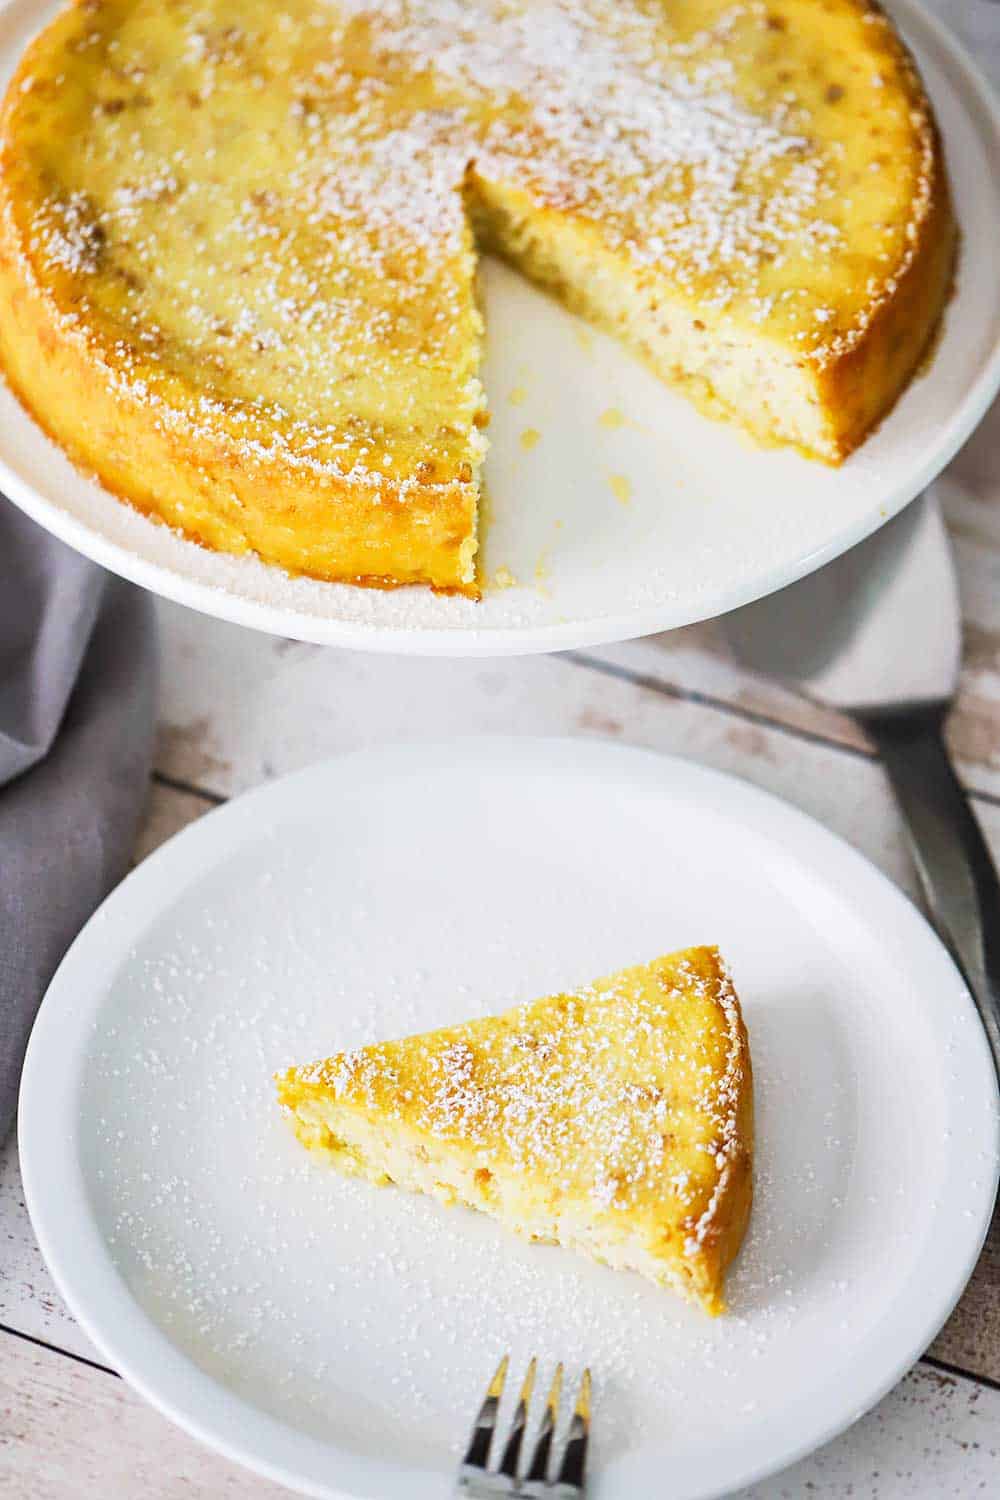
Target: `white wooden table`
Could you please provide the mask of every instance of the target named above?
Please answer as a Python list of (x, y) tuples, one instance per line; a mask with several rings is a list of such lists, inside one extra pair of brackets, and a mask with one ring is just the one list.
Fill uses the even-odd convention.
[[(244, 789), (329, 755), (367, 744), (493, 731), (601, 735), (683, 754), (744, 776), (796, 803), (855, 844), (913, 895), (916, 884), (882, 770), (856, 731), (837, 716), (815, 710), (734, 668), (714, 626), (706, 625), (622, 646), (545, 658), (470, 663), (366, 657), (259, 636), (165, 605), (160, 608), (164, 653), (161, 731), (139, 860), (171, 834)], [(200, 1500), (225, 1496), (262, 1497), (287, 1493), (217, 1459), (145, 1406), (110, 1370), (63, 1306), (35, 1245), (21, 1190), (14, 1140), (0, 1159), (0, 1496), (21, 1500), (64, 1500), (115, 1493), (127, 1500)], [(1000, 1216), (959, 1308), (927, 1355), (889, 1397), (845, 1435), (789, 1472), (746, 1493), (743, 1500), (802, 1496), (932, 1497), (1000, 1493)], [(998, 861), (1000, 857), (1000, 403), (954, 467), (945, 507), (959, 562), (966, 631), (962, 691), (949, 729), (952, 748)], [(959, 27), (1000, 80), (1000, 8), (984, 0), (938, 1), (937, 8)]]

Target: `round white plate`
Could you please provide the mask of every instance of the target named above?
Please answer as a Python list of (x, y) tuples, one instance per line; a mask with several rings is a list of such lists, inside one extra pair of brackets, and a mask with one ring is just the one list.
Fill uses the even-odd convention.
[[(960, 277), (935, 357), (874, 436), (838, 471), (785, 452), (757, 450), (737, 432), (699, 416), (612, 340), (591, 331), (509, 270), (490, 264), (485, 277), (488, 342), (485, 377), (493, 414), (486, 479), (490, 500), (484, 555), (488, 592), (479, 605), (417, 589), (382, 592), (294, 579), (253, 559), (221, 558), (142, 518), (76, 472), (0, 386), (0, 488), (43, 525), (106, 567), (183, 604), (257, 628), (303, 640), (390, 651), (449, 655), (523, 653), (625, 639), (712, 617), (792, 582), (862, 539), (914, 497), (943, 467), (981, 418), (1000, 383), (1000, 281), (995, 272), (1000, 234), (1000, 117), (955, 41), (912, 0), (893, 0), (891, 8), (918, 56), (941, 124), (963, 237)], [(0, 79), (9, 73), (25, 42), (51, 7), (15, 0), (0, 16)]]
[[(501, 1352), (595, 1370), (594, 1500), (713, 1497), (784, 1465), (849, 1424), (900, 1377), (945, 1320), (974, 1265), (989, 1219), (997, 1179), (997, 1105), (992, 1063), (971, 1001), (945, 951), (906, 898), (850, 848), (796, 811), (745, 784), (691, 764), (598, 741), (474, 739), (357, 754), (313, 768), (240, 798), (178, 836), (127, 879), (80, 936), (50, 987), (29, 1047), (19, 1113), (26, 1196), (40, 1244), (68, 1305), (110, 1361), (161, 1410), (222, 1452), (310, 1495), (442, 1500), (477, 1401)], [(729, 1281), (731, 1314), (714, 1322), (665, 1291), (557, 1248), (526, 1245), (481, 1215), (342, 1178), (300, 1148), (275, 1107), (271, 1071), (344, 1047), (489, 1012), (680, 946), (716, 940), (731, 961), (744, 1005), (756, 1075), (759, 1139), (752, 1229)]]

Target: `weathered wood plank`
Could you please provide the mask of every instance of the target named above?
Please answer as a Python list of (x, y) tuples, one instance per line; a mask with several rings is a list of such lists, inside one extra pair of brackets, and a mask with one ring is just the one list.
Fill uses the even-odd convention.
[[(216, 1500), (229, 1495), (276, 1500), (290, 1492), (232, 1466), (172, 1426), (116, 1378), (9, 1335), (0, 1335), (0, 1494), (15, 1500), (72, 1500), (81, 1495), (155, 1496), (157, 1500)], [(733, 1500), (785, 1500), (805, 1494), (830, 1497), (877, 1495), (883, 1500), (926, 1495), (990, 1493), (996, 1485), (1000, 1392), (919, 1366), (872, 1412), (841, 1437), (780, 1476), (744, 1491)]]
[(284, 1487), (261, 1480), (210, 1452), (160, 1416), (121, 1380), (10, 1335), (0, 1335), (0, 1494), (14, 1500), (69, 1500), (73, 1497), (115, 1495), (163, 1500), (176, 1496), (191, 1500), (220, 1500), (224, 1497), (273, 1500), (290, 1494)]
[(153, 781), (150, 788), (150, 798), (144, 823), (140, 833), (134, 857), (134, 866), (138, 864), (169, 838), (212, 808), (214, 804), (203, 797), (176, 790)]
[[(931, 1354), (963, 1370), (982, 1375), (1000, 1383), (1000, 1208), (995, 1213), (984, 1248), (972, 1277), (957, 1307), (930, 1350)], [(1000, 1477), (996, 1485), (1000, 1491)]]
[(994, 1423), (1000, 1412), (1000, 1393), (922, 1366), (911, 1372), (882, 1403), (841, 1437), (773, 1479), (734, 1496), (731, 1500), (798, 1500), (804, 1496), (841, 1500), (848, 1496), (894, 1500), (995, 1493), (1000, 1456)]
[(0, 1157), (0, 1323), (54, 1343), (86, 1358), (99, 1360), (100, 1356), (91, 1342), (71, 1317), (52, 1281), (37, 1245), (25, 1205), (18, 1160), (16, 1135), (11, 1134)]
[[(708, 705), (606, 672), (581, 668), (564, 656), (484, 663), (375, 657), (273, 641), (166, 606), (162, 612), (165, 643), (173, 669), (168, 674), (163, 705), (164, 731), (157, 764), (164, 773), (227, 795), (327, 756), (374, 744), (478, 732), (602, 735), (693, 757), (744, 776), (797, 803), (857, 845), (910, 892), (916, 888), (901, 829), (879, 769), (872, 760), (734, 716), (724, 705)], [(197, 671), (186, 665), (197, 657)]]

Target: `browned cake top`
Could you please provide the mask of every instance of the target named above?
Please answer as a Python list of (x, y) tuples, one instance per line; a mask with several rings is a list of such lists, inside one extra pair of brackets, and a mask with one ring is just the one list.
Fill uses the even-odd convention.
[(385, 476), (421, 486), (469, 478), (479, 452), (478, 322), (465, 200), (480, 177), (517, 182), (541, 210), (576, 216), (641, 274), (660, 275), (737, 328), (751, 324), (820, 363), (855, 341), (906, 265), (929, 195), (934, 136), (921, 90), (888, 23), (862, 0), (740, 0), (299, 0), (275, 8), (266, 0), (92, 0), (69, 11), (29, 56), (5, 110), (3, 174), (18, 187), (19, 232), (34, 273), (48, 281), (65, 314), (100, 341), (109, 373), (161, 410), (161, 418), (237, 436), (250, 459), (278, 450), (285, 461), (360, 482)]

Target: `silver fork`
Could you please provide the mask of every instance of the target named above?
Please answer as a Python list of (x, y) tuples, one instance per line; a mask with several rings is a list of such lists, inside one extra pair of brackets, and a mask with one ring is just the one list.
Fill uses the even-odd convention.
[(488, 1466), (500, 1402), (509, 1365), (509, 1356), (505, 1354), (492, 1379), (475, 1422), (467, 1450), (459, 1470), (455, 1495), (473, 1500), (493, 1500), (499, 1496), (552, 1500), (581, 1500), (585, 1493), (585, 1466), (590, 1427), (591, 1379), (589, 1368), (584, 1371), (561, 1462), (555, 1479), (549, 1480), (551, 1450), (557, 1421), (563, 1374), (562, 1363), (556, 1367), (531, 1459), (524, 1476), (519, 1478), (520, 1458), (537, 1367), (536, 1358), (530, 1361), (498, 1469), (491, 1471)]

